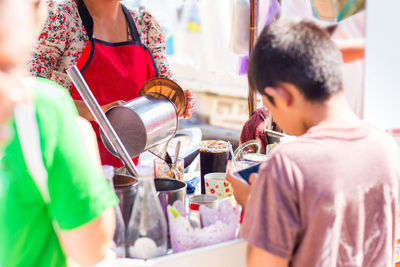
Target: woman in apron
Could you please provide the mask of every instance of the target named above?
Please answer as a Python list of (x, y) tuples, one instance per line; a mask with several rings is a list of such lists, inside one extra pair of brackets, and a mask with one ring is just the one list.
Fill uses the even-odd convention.
[[(97, 100), (104, 110), (119, 104), (123, 101), (128, 101), (137, 97), (141, 88), (147, 80), (157, 77), (172, 78), (166, 58), (164, 39), (161, 28), (148, 12), (130, 11), (117, 0), (68, 0), (61, 4), (50, 2), (49, 18), (42, 32), (29, 68), (33, 74), (51, 79), (70, 90), (80, 115), (92, 122), (93, 127), (97, 135), (102, 164), (112, 165), (116, 167), (122, 166), (121, 161), (106, 150), (100, 139), (99, 129), (86, 105), (64, 71), (73, 65), (78, 66)], [(191, 91), (185, 91), (187, 99), (187, 109), (184, 117), (190, 117), (194, 109), (194, 102)]]

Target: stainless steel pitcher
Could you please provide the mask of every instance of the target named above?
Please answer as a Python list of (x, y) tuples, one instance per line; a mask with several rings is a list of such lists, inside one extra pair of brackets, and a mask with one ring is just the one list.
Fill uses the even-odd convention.
[[(168, 141), (173, 138), (178, 128), (178, 116), (175, 105), (167, 98), (161, 95), (154, 95), (155, 94), (145, 95), (130, 101), (120, 106), (113, 107), (106, 112), (106, 116), (128, 152), (130, 157), (135, 157), (147, 150), (165, 160), (165, 152), (164, 147), (166, 147)], [(101, 139), (108, 151), (118, 157), (117, 153), (106, 137), (101, 131)]]
[(178, 127), (178, 115), (177, 108), (179, 111), (179, 115), (182, 115), (186, 107), (184, 92), (181, 87), (171, 80), (164, 78), (157, 78), (147, 81), (144, 85), (140, 93), (140, 97), (130, 101), (121, 106), (113, 107), (104, 114), (100, 106), (96, 100), (77, 67), (75, 65), (66, 71), (101, 128), (100, 132), (102, 141), (107, 149), (115, 156), (120, 158), (131, 174), (136, 176), (137, 172), (136, 168), (131, 158), (137, 156), (141, 153), (147, 150), (166, 161), (171, 161), (167, 151), (168, 142), (175, 134)]

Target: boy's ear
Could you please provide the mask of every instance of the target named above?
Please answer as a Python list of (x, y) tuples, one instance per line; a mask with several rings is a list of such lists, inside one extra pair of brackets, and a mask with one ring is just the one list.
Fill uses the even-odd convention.
[(280, 102), (287, 106), (291, 105), (293, 100), (293, 97), (291, 93), (288, 89), (283, 86), (278, 86), (274, 87), (266, 87), (264, 90), (264, 92), (274, 98), (276, 102)]

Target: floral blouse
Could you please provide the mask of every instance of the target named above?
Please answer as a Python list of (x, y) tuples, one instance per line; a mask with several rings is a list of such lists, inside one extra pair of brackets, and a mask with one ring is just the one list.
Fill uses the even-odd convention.
[[(72, 66), (77, 64), (80, 57), (90, 38), (84, 26), (78, 11), (78, 6), (74, 0), (69, 0), (59, 3), (52, 0), (49, 3), (49, 17), (41, 33), (32, 58), (29, 63), (29, 70), (33, 75), (48, 78), (68, 89), (72, 89), (72, 83), (66, 73), (66, 70)], [(134, 10), (129, 10), (135, 23), (142, 43), (148, 47), (152, 54), (157, 67), (160, 77), (172, 78), (166, 56), (165, 39), (161, 27), (147, 11), (141, 12)], [(133, 38), (130, 35), (129, 39)]]

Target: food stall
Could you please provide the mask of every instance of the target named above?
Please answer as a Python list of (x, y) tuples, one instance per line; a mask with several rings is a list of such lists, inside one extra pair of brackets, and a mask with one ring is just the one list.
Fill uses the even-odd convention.
[[(182, 252), (172, 253), (162, 256), (146, 260), (123, 258), (117, 260), (118, 266), (125, 267), (148, 266), (158, 266), (162, 267), (177, 266), (194, 266), (223, 266), (238, 267), (246, 265), (245, 256), (246, 243), (241, 239), (237, 239), (197, 248)], [(258, 0), (251, 0), (250, 54), (256, 40), (257, 24)], [(129, 160), (130, 156), (122, 145), (124, 142), (119, 141), (117, 136), (109, 129), (110, 134), (114, 135), (114, 141), (118, 144), (114, 148), (120, 154), (124, 155), (123, 159), (131, 174), (137, 174), (137, 170)], [(367, 86), (365, 97), (366, 101), (365, 112), (367, 120), (376, 121), (371, 112), (371, 99), (377, 97), (370, 86)], [(256, 106), (256, 95), (249, 89), (249, 116), (254, 113)], [(368, 30), (369, 36), (368, 40), (377, 33), (375, 24), (376, 20), (371, 18)], [(367, 47), (367, 74), (373, 72), (372, 64), (368, 64), (368, 54), (374, 55), (370, 52), (374, 46)], [(191, 180), (195, 175), (199, 176), (199, 173), (190, 173), (184, 176), (184, 180)], [(399, 126), (397, 121), (394, 123), (386, 124), (381, 126), (394, 128)], [(165, 159), (165, 151), (156, 153)], [(394, 85), (399, 84), (390, 79), (390, 84)], [(366, 84), (372, 84), (374, 82), (367, 79)], [(393, 75), (392, 79), (399, 79)], [(393, 115), (392, 109), (389, 114)], [(387, 61), (383, 64), (387, 65)], [(368, 76), (373, 77), (373, 75)]]
[[(183, 180), (184, 160), (179, 160), (180, 140), (176, 144), (174, 156), (170, 156), (168, 150), (169, 141), (175, 136), (177, 129), (177, 119), (179, 114), (186, 106), (183, 90), (173, 81), (163, 78), (157, 78), (147, 81), (139, 93), (140, 97), (113, 108), (104, 113), (77, 67), (73, 67), (66, 71), (101, 128), (101, 135), (107, 149), (113, 154), (119, 157), (124, 164), (127, 176), (120, 171), (114, 175), (112, 166), (104, 166), (103, 171), (119, 197), (120, 205), (116, 208), (116, 229), (114, 234), (113, 251), (121, 258), (128, 256), (136, 260), (122, 260), (124, 266), (168, 266), (163, 263), (179, 261), (183, 263), (191, 261), (210, 251), (230, 254), (234, 251), (238, 258), (230, 257), (236, 263), (244, 262), (244, 241), (237, 240), (242, 212), (241, 206), (237, 204), (232, 194), (232, 187), (225, 180), (225, 171), (229, 154), (233, 155), (232, 147), (226, 141), (205, 141), (200, 148), (201, 168), (201, 187), (194, 184), (191, 196), (186, 197), (187, 185)], [(155, 156), (154, 161), (147, 165), (135, 166), (131, 159), (145, 151), (149, 151)], [(219, 171), (224, 175), (215, 180), (216, 184), (211, 190), (212, 195), (206, 195), (206, 186), (214, 180), (207, 180), (207, 174), (211, 175)], [(185, 177), (191, 181), (200, 179), (193, 177)], [(211, 262), (218, 262), (218, 260), (211, 258)], [(217, 245), (214, 249), (208, 245)], [(171, 252), (188, 252), (180, 254)], [(196, 251), (189, 251), (198, 248)], [(133, 134), (136, 138), (131, 138)]]

